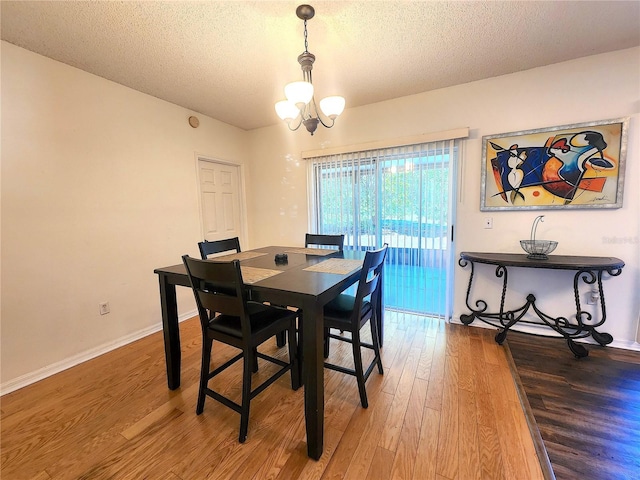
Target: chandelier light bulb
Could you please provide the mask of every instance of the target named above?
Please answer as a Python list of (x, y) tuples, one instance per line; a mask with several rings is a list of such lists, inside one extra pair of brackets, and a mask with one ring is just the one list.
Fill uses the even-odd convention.
[(275, 108), (278, 115), (281, 119), (289, 123), (298, 117), (300, 110), (296, 106), (296, 105), (287, 100), (283, 100), (276, 103)]
[(304, 81), (291, 82), (285, 86), (285, 95), (288, 101), (295, 105), (300, 109), (303, 109), (305, 105), (309, 103), (313, 97), (314, 91), (313, 85), (311, 83)]
[(342, 113), (345, 107), (345, 101), (344, 97), (340, 96), (330, 96), (323, 98), (320, 102), (320, 108), (324, 114), (328, 117), (333, 120)]

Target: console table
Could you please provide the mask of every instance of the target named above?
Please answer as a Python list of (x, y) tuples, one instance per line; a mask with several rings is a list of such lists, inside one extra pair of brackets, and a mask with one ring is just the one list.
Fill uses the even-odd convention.
[[(481, 253), (476, 252), (462, 252), (458, 263), (462, 268), (470, 266), (470, 276), (466, 294), (466, 306), (471, 312), (460, 316), (462, 324), (468, 325), (477, 319), (501, 330), (494, 336), (497, 343), (502, 344), (510, 328), (519, 322), (547, 326), (566, 339), (569, 347), (576, 357), (584, 357), (588, 355), (586, 347), (573, 341), (590, 336), (599, 344), (604, 346), (612, 342), (613, 338), (610, 334), (598, 331), (597, 328), (603, 325), (606, 319), (606, 306), (602, 283), (602, 277), (604, 272), (611, 276), (619, 276), (625, 264), (622, 260), (612, 257), (570, 256), (551, 255), (545, 260), (529, 259), (526, 254)], [(504, 311), (504, 305), (508, 282), (508, 267), (544, 269), (549, 270), (566, 270), (575, 271), (573, 286), (576, 308), (576, 321), (572, 324), (566, 317), (554, 317), (546, 314), (537, 307), (535, 295), (529, 293), (526, 297), (526, 302), (520, 307), (513, 310)], [(470, 303), (470, 295), (476, 263), (496, 266), (495, 276), (502, 279), (502, 291), (499, 312), (489, 312), (487, 303), (480, 299), (475, 302), (473, 307)], [(580, 279), (587, 285), (598, 285), (601, 315), (599, 321), (593, 321), (592, 314), (581, 309), (579, 290)], [(529, 320), (522, 319), (531, 308), (537, 319)]]

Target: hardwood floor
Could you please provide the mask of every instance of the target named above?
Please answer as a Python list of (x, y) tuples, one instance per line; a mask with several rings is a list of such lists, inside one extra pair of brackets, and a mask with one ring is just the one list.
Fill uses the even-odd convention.
[(640, 479), (640, 352), (588, 345), (589, 356), (581, 359), (575, 358), (563, 339), (538, 337), (509, 332), (507, 341), (522, 384), (557, 480), (605, 480)]
[[(208, 398), (202, 416), (195, 413), (201, 342), (197, 318), (181, 323), (182, 357), (182, 387), (175, 391), (167, 390), (162, 337), (160, 332), (10, 394), (1, 397), (1, 475), (3, 479), (157, 479), (161, 480), (244, 479), (437, 479), (543, 479), (543, 475), (510, 372), (505, 349), (494, 342), (491, 330), (447, 324), (431, 319), (387, 311), (385, 316), (384, 375), (373, 373), (368, 381), (369, 409), (360, 408), (355, 378), (325, 369), (325, 452), (319, 461), (310, 460), (306, 455), (302, 389), (292, 392), (287, 374), (252, 401), (248, 437), (245, 445), (237, 442), (240, 415)], [(220, 375), (216, 386), (239, 396), (240, 366)], [(350, 346), (342, 342), (331, 342), (331, 361), (350, 361)], [(213, 364), (230, 357), (233, 349), (214, 343)], [(286, 348), (277, 349), (274, 342), (267, 342), (266, 349), (274, 355), (286, 355)], [(259, 376), (270, 367), (261, 360)]]

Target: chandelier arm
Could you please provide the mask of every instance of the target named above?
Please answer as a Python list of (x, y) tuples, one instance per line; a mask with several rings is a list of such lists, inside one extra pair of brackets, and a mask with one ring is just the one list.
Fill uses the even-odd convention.
[(320, 122), (323, 126), (327, 128), (331, 128), (335, 123), (335, 119), (331, 120), (331, 123), (329, 124), (325, 123), (322, 119), (321, 114), (320, 116), (319, 112), (317, 117)]
[(300, 111), (300, 114), (301, 122), (303, 122), (308, 119), (313, 117), (313, 113), (311, 107), (310, 108), (311, 102), (315, 102), (315, 101), (312, 96), (312, 99), (309, 104), (305, 105)]
[(289, 130), (294, 131), (298, 130), (302, 124), (303, 123), (302, 112), (301, 113), (298, 117), (299, 119), (296, 126), (293, 128), (292, 129), (291, 124), (292, 122), (287, 123)]
[[(315, 112), (315, 116), (322, 125), (327, 128), (331, 128), (335, 123), (335, 119), (331, 119), (325, 116), (325, 118), (328, 118), (327, 123), (322, 119), (323, 113), (321, 109), (317, 106), (315, 99), (315, 97), (313, 97), (311, 102), (313, 103), (313, 109)], [(329, 125), (329, 120), (331, 120), (331, 122)]]

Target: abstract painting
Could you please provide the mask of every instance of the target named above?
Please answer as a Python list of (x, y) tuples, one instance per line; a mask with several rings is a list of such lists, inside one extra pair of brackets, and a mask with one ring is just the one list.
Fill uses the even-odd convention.
[(628, 118), (614, 120), (577, 124), (486, 136), (482, 138), (483, 147), (482, 168), (481, 211), (529, 209), (622, 208)]

